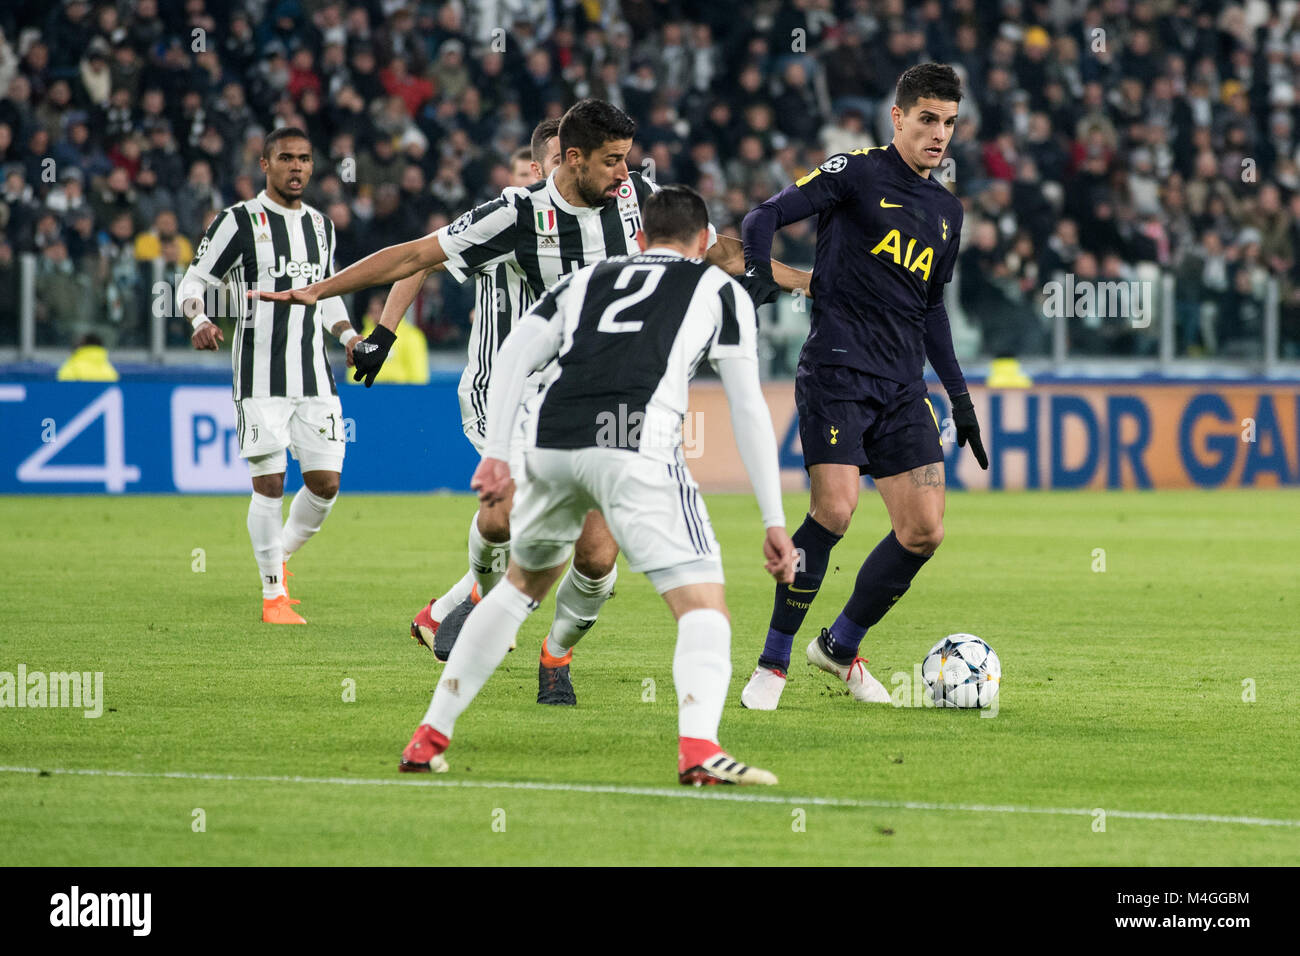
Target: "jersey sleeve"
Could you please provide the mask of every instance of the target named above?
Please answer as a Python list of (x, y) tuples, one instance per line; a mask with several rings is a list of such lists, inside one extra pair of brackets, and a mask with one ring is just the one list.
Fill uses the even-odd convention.
[(751, 357), (757, 360), (757, 317), (752, 298), (732, 279), (728, 276), (718, 291), (720, 315), (713, 339), (708, 350), (708, 357), (711, 362), (734, 357)]
[(746, 268), (762, 263), (770, 270), (771, 248), (775, 232), (784, 226), (807, 219), (837, 205), (853, 192), (853, 184), (862, 174), (866, 158), (859, 154), (840, 153), (833, 156), (801, 178), (752, 210), (742, 221), (742, 238)]
[(214, 286), (222, 282), (238, 260), (240, 252), (239, 224), (233, 208), (226, 208), (214, 219), (198, 246), (187, 272)]
[(862, 176), (867, 161), (866, 156), (841, 153), (832, 156), (794, 183), (801, 196), (806, 199), (814, 214), (822, 212), (837, 205), (856, 192), (856, 184)]
[(176, 304), (179, 314), (192, 318), (193, 314), (187, 309), (185, 303), (190, 300), (207, 301), (206, 291), (210, 288), (221, 285), (239, 260), (242, 248), (240, 220), (232, 206), (224, 210), (215, 218), (199, 244), (189, 265), (176, 290)]
[(718, 292), (721, 313), (708, 357), (721, 378), (727, 398), (737, 450), (751, 482), (765, 527), (784, 526), (785, 518), (782, 505), (778, 450), (769, 410), (761, 389), (757, 351), (757, 320), (752, 300), (732, 278), (726, 277)]
[(475, 207), (435, 233), (446, 256), (446, 270), (462, 284), (471, 276), (515, 257), (519, 236), (518, 213), (513, 203), (504, 194), (499, 198)]

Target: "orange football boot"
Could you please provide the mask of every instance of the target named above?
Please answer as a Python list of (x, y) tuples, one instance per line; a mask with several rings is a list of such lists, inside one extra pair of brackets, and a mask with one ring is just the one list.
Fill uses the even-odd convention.
[(289, 604), (289, 598), (285, 595), (280, 595), (273, 599), (263, 599), (262, 623), (287, 624), (306, 624), (306, 620), (292, 610)]
[(282, 563), (282, 571), (281, 582), (286, 596), (289, 600), (289, 605), (297, 605), (302, 602), (289, 596), (287, 581), (288, 577), (294, 574), (287, 571), (287, 563)]

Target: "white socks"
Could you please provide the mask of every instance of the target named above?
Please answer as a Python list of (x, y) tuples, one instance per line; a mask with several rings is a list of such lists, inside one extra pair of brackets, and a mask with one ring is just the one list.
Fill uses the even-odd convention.
[(617, 578), (617, 568), (612, 569), (605, 577), (598, 579), (588, 578), (571, 565), (556, 592), (556, 607), (555, 616), (546, 640), (546, 651), (554, 657), (561, 658), (579, 641), (595, 622), (601, 608), (612, 592)]
[(452, 736), (456, 719), (468, 706), (507, 654), (520, 627), (538, 605), (507, 581), (501, 581), (471, 612), (454, 646), (423, 721), (448, 738)]
[(471, 571), (467, 573), (449, 590), (435, 601), (430, 612), (433, 620), (440, 622), (446, 619), (447, 615), (457, 606), (462, 603), (469, 597), (476, 579)]
[(507, 570), (510, 550), (510, 542), (490, 542), (483, 538), (478, 527), (478, 513), (476, 512), (471, 522), (468, 551), (470, 570), (479, 587), (480, 597), (485, 597), (502, 578)]
[(295, 495), (291, 503), (288, 517), (283, 526), (283, 545), (286, 559), (300, 549), (305, 542), (318, 532), (337, 499), (337, 495), (332, 498), (322, 498), (313, 493), (304, 485)]
[(251, 496), (248, 513), (247, 526), (261, 576), (264, 599), (273, 599), (285, 593), (281, 579), (282, 566), (285, 559), (282, 528), (282, 499), (267, 497), (255, 492)]
[(681, 616), (678, 621), (678, 637), (673, 663), (673, 678), (679, 702), (679, 737), (717, 741), (719, 725), (731, 673), (730, 648), (730, 622), (720, 611), (709, 609), (696, 609)]

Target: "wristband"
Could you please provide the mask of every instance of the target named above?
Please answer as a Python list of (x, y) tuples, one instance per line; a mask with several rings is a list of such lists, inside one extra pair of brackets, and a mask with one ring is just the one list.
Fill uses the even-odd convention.
[(345, 348), (355, 339), (361, 338), (360, 334), (353, 328), (349, 325), (339, 337), (340, 344)]
[(201, 325), (211, 321), (204, 313), (200, 312), (192, 321), (192, 329), (196, 332)]

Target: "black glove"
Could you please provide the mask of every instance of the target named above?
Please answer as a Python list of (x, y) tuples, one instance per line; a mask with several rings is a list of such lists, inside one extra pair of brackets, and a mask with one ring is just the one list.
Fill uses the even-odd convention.
[(971, 398), (967, 392), (951, 397), (952, 415), (957, 435), (958, 447), (964, 447), (969, 441), (970, 449), (982, 469), (988, 470), (988, 458), (981, 439), (980, 428)]
[(770, 264), (758, 264), (748, 266), (744, 274), (734, 278), (750, 296), (756, 308), (762, 305), (776, 300), (781, 290), (773, 277)]
[(361, 382), (364, 377), (365, 387), (371, 387), (379, 371), (387, 357), (396, 337), (394, 333), (382, 325), (378, 325), (365, 339), (354, 347), (353, 360), (355, 369), (354, 382)]

